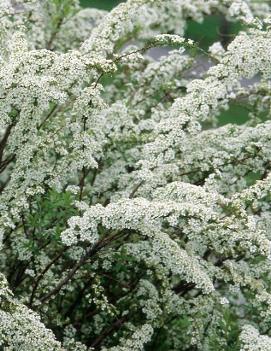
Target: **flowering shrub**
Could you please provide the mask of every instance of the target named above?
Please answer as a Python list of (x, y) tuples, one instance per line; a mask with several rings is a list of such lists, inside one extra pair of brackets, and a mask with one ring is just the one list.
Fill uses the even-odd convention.
[[(81, 9), (75, 0), (1, 0), (0, 5), (0, 253), (0, 350), (47, 351), (59, 350), (146, 351), (224, 350), (271, 351), (271, 213), (270, 209), (271, 173), (271, 14), (268, 1), (236, 0), (127, 0), (109, 13), (95, 9)], [(184, 36), (187, 20), (203, 21), (204, 17), (217, 12), (228, 20), (240, 23), (242, 29), (225, 48), (218, 41), (205, 52), (198, 44)], [(237, 114), (232, 118), (237, 123), (221, 125), (221, 112), (231, 108), (233, 103), (248, 110), (246, 123), (240, 124)], [(157, 61), (150, 56), (150, 48), (170, 47), (170, 53)], [(200, 76), (194, 72), (202, 57), (209, 61), (209, 67)]]

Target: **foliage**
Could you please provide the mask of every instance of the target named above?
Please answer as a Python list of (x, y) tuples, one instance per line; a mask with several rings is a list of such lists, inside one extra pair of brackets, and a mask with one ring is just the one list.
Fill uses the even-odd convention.
[[(129, 0), (116, 6), (111, 12), (92, 8), (81, 9), (76, 0), (2, 0), (0, 4), (0, 189), (0, 350), (50, 351), (54, 350), (79, 351), (153, 351), (224, 350), (260, 351), (271, 350), (271, 251), (271, 213), (270, 209), (271, 183), (271, 108), (271, 17), (268, 1), (238, 0)], [(206, 43), (202, 46), (187, 36), (187, 24), (206, 23), (215, 15), (230, 24), (238, 33), (227, 41)], [(156, 47), (170, 48), (170, 52), (156, 62), (149, 53)], [(203, 61), (209, 66), (198, 70)]]

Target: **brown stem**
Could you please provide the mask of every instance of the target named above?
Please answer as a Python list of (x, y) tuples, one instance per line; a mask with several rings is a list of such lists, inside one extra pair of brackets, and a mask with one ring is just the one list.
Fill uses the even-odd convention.
[(37, 128), (38, 130), (45, 124), (48, 119), (50, 119), (50, 117), (52, 117), (57, 110), (58, 105), (56, 103), (52, 108), (50, 112), (48, 114), (40, 124)]
[(69, 307), (65, 313), (64, 312), (64, 317), (68, 317), (71, 316), (74, 310), (79, 304), (83, 298), (84, 297), (84, 293), (88, 287), (89, 287), (92, 282), (94, 278), (92, 276), (84, 285), (79, 292), (76, 299), (75, 300)]
[(74, 266), (70, 271), (65, 278), (58, 283), (56, 287), (47, 294), (40, 299), (41, 303), (43, 303), (59, 292), (62, 288), (62, 287), (66, 285), (78, 270), (78, 269), (82, 267), (90, 257), (92, 257), (99, 251), (109, 243), (115, 239), (119, 234), (120, 233), (114, 233), (114, 234), (109, 237), (108, 237), (103, 240), (101, 240), (95, 244), (90, 248), (87, 249), (84, 255), (82, 255), (80, 259)]
[(79, 182), (79, 189), (80, 187), (79, 197), (80, 201), (82, 200), (85, 183), (85, 180), (91, 169), (86, 169), (85, 165), (84, 167), (83, 165), (82, 174), (82, 175)]
[(64, 19), (62, 16), (61, 18), (59, 18), (58, 22), (55, 29), (52, 33), (50, 38), (47, 44), (47, 50), (52, 50), (52, 48), (53, 42), (56, 37), (56, 35), (57, 35), (62, 24)]
[(195, 283), (189, 282), (191, 283), (184, 282), (180, 282), (180, 283), (176, 285), (173, 287), (173, 291), (177, 294), (179, 294), (183, 295), (187, 293), (189, 291), (195, 288)]
[(11, 132), (12, 127), (13, 129), (14, 124), (10, 124), (6, 129), (6, 130), (2, 139), (0, 143), (0, 162), (1, 164), (2, 160), (4, 149), (7, 143), (9, 136)]
[(14, 160), (15, 160), (15, 155), (10, 155), (10, 156), (5, 159), (5, 160), (0, 163), (0, 173), (2, 173), (10, 163)]
[[(79, 182), (80, 193), (79, 194), (79, 200), (81, 201), (83, 196), (83, 192), (85, 184), (85, 179), (90, 170), (87, 170), (85, 166), (83, 166), (82, 171), (82, 175)], [(84, 133), (86, 131), (86, 127), (87, 117), (84, 116), (83, 119), (83, 129)], [(82, 149), (83, 154), (84, 154), (85, 148), (85, 144), (83, 144)]]
[(110, 335), (115, 331), (119, 329), (128, 319), (128, 315), (126, 315), (116, 320), (107, 328), (90, 344), (90, 347), (95, 348), (97, 348), (103, 341), (106, 337)]
[(50, 261), (44, 269), (36, 279), (35, 283), (33, 287), (31, 295), (29, 301), (29, 307), (31, 307), (32, 306), (35, 295), (35, 293), (38, 287), (39, 283), (42, 279), (45, 274), (55, 262), (57, 262), (60, 257), (66, 252), (68, 248), (66, 247), (51, 261)]
[(141, 186), (142, 184), (143, 186), (144, 181), (142, 181), (136, 185), (130, 194), (129, 197), (131, 199), (134, 197), (137, 191)]

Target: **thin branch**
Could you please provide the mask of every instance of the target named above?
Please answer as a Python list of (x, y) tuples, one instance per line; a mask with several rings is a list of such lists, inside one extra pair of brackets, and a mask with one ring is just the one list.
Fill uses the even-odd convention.
[(47, 294), (40, 299), (41, 303), (43, 303), (59, 292), (62, 288), (64, 286), (70, 281), (78, 270), (79, 269), (83, 266), (90, 257), (92, 257), (99, 251), (109, 243), (115, 239), (119, 234), (118, 232), (110, 236), (101, 240), (95, 244), (90, 248), (87, 249), (84, 255), (82, 255), (80, 259), (74, 266), (70, 271), (65, 278), (58, 283), (56, 287)]
[(52, 108), (50, 112), (48, 114), (40, 124), (37, 128), (38, 130), (45, 124), (47, 120), (51, 118), (57, 110), (58, 106), (56, 103)]
[(7, 167), (11, 162), (15, 160), (16, 155), (14, 154), (15, 155), (11, 155), (5, 159), (5, 160), (0, 163), (0, 173), (2, 173)]
[(110, 335), (115, 331), (119, 329), (128, 319), (129, 316), (127, 315), (124, 316), (116, 320), (106, 329), (90, 344), (91, 349), (92, 348), (96, 348), (102, 343), (104, 339)]
[(83, 288), (81, 288), (77, 296), (77, 297), (64, 314), (64, 317), (68, 317), (71, 316), (74, 310), (79, 304), (83, 298), (84, 297), (84, 293), (86, 290), (90, 285), (93, 281), (94, 279), (92, 276), (91, 278), (87, 280), (88, 281), (84, 284)]
[(0, 142), (0, 163), (1, 163), (3, 155), (4, 149), (6, 145), (12, 129), (14, 125), (13, 123), (11, 124), (7, 127), (3, 137), (1, 141)]
[(135, 186), (129, 196), (129, 200), (130, 199), (134, 198), (135, 195), (138, 190), (144, 183), (143, 179), (142, 181)]
[(35, 293), (37, 289), (39, 284), (43, 277), (46, 273), (51, 267), (54, 263), (58, 261), (66, 251), (67, 251), (68, 247), (66, 247), (51, 261), (50, 261), (40, 274), (36, 279), (35, 283), (33, 287), (31, 295), (28, 304), (30, 308), (32, 306), (35, 295)]

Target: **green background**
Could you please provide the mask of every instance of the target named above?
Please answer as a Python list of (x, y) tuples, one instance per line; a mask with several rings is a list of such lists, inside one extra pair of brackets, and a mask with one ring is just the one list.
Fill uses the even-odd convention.
[(93, 7), (102, 9), (109, 10), (115, 6), (122, 1), (118, 0), (81, 0), (81, 5), (85, 7)]

